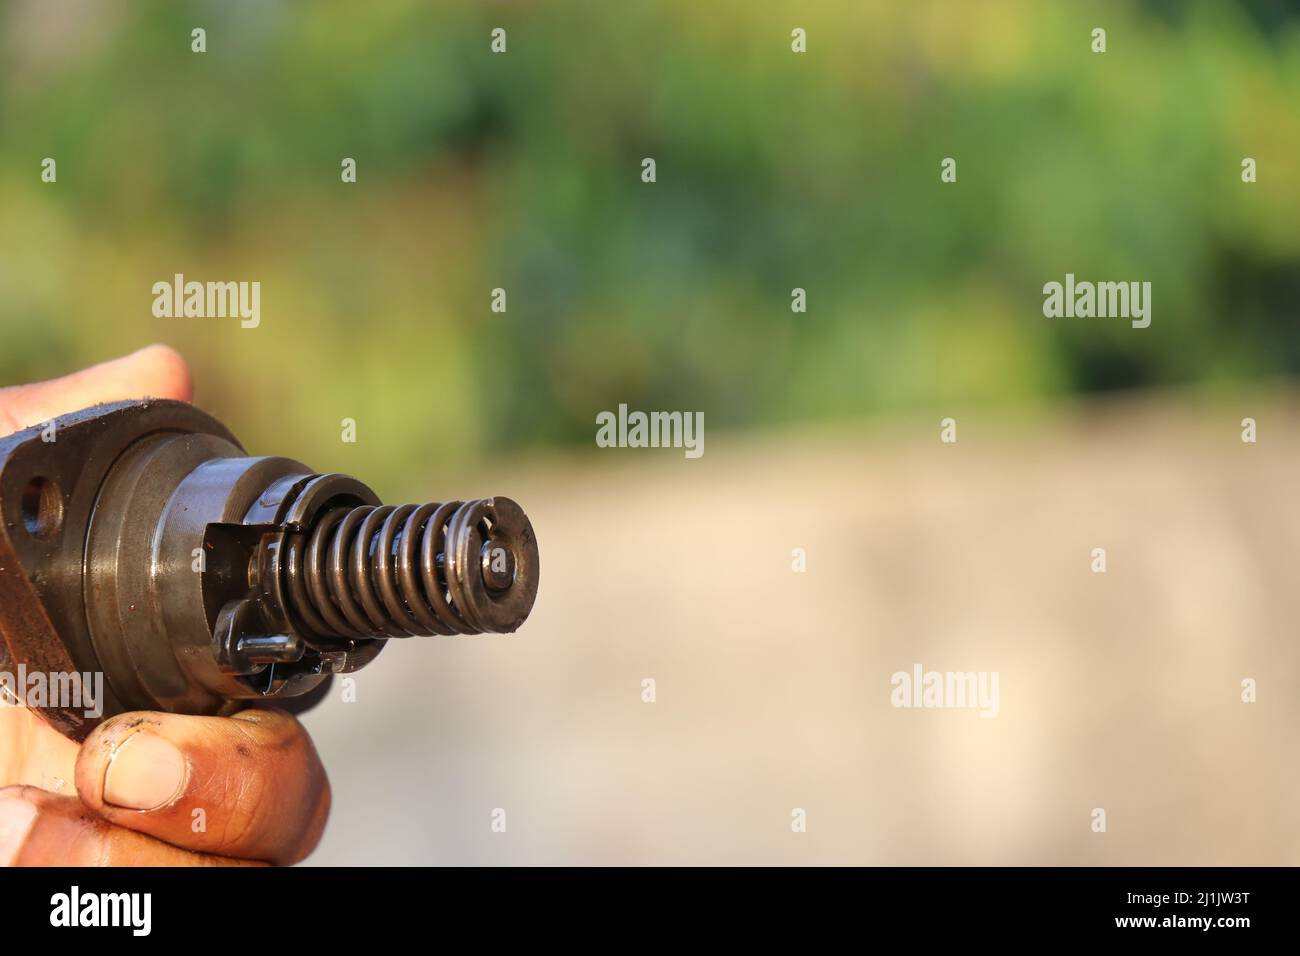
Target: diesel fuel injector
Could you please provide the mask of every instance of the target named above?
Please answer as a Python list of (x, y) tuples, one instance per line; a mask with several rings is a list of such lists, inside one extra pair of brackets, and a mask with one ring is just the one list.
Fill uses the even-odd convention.
[[(0, 440), (0, 671), (38, 673), (50, 682), (48, 698), (36, 708), (64, 734), (81, 741), (101, 719), (130, 709), (223, 715), (250, 699), (282, 700), (308, 693), (333, 673), (353, 672), (372, 660), (392, 637), (515, 632), (533, 607), (538, 585), (538, 548), (529, 519), (514, 501), (501, 497), (442, 503), (383, 505), (367, 485), (343, 474), (320, 474), (287, 457), (249, 457), (223, 425), (190, 404), (146, 399), (95, 406)], [(102, 698), (91, 709), (56, 692), (60, 675), (102, 674)]]

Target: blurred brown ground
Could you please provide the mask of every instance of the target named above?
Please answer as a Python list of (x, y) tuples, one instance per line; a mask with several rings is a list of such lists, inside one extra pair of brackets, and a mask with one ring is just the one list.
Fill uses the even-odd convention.
[[(708, 433), (704, 458), (688, 462), (675, 450), (604, 451), (518, 464), (476, 476), (433, 476), (434, 490), (451, 494), (508, 493), (528, 509), (542, 546), (542, 588), (533, 616), (518, 636), (397, 641), (358, 680), (355, 704), (333, 698), (306, 717), (333, 777), (335, 813), (314, 863), (731, 864), (1294, 864), (1300, 861), (1300, 648), (1297, 644), (1300, 436), (1300, 394), (1265, 394), (1247, 400), (1156, 395), (1071, 408), (1023, 422), (958, 413), (959, 443), (940, 445), (938, 420), (740, 436)], [(889, 675), (919, 662), (928, 670), (999, 670), (1001, 715), (891, 708)], [(1240, 442), (1242, 417), (1259, 420), (1258, 444)], [(1092, 548), (1107, 548), (1108, 574), (1090, 572)], [(1240, 702), (1242, 678), (1258, 681), (1258, 703)], [(1092, 808), (1107, 810), (1108, 833), (1090, 832)], [(793, 807), (808, 810), (808, 832), (791, 833)], [(791, 573), (792, 548), (807, 549), (807, 573)], [(658, 702), (642, 704), (640, 681), (655, 678)], [(507, 833), (490, 832), (491, 811), (507, 810)]]

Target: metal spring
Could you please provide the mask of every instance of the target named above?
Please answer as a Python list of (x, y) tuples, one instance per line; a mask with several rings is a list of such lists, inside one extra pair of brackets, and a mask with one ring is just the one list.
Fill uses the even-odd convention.
[[(351, 638), (399, 637), (438, 634), (476, 634), (491, 629), (487, 622), (473, 619), (463, 594), (472, 583), (466, 577), (482, 573), (476, 563), (462, 559), (478, 553), (468, 545), (476, 530), (486, 541), (489, 529), (484, 521), (467, 520), (479, 501), (336, 508), (321, 515), (308, 531), (288, 536), (282, 567), (286, 595), (292, 612), (315, 636)], [(448, 555), (463, 555), (448, 561)]]

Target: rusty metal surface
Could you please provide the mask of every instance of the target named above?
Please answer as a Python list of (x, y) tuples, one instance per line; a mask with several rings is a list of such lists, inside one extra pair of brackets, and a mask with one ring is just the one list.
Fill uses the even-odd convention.
[[(219, 422), (190, 405), (175, 402), (147, 401), (102, 404), (61, 417), (53, 421), (53, 430), (38, 425), (0, 439), (0, 611), (0, 629), (11, 666), (25, 665), (29, 672), (45, 674), (86, 673), (100, 671), (87, 629), (82, 581), (85, 534), (101, 483), (116, 459), (132, 443), (153, 433), (196, 432), (222, 436), (238, 448), (237, 442)], [(58, 526), (39, 536), (27, 528), (32, 515), (24, 510), (24, 492), (39, 478), (50, 484), (59, 500)], [(52, 725), (75, 739), (83, 739), (97, 722), (78, 709), (49, 706), (36, 708)], [(106, 679), (104, 708), (107, 713), (119, 705)], [(52, 433), (54, 441), (43, 440)]]

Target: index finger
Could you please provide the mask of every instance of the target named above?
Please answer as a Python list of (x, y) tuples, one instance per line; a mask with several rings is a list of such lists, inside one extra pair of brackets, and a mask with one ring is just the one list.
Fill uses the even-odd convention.
[(0, 436), (48, 421), (61, 415), (100, 403), (150, 397), (189, 401), (192, 393), (191, 378), (185, 361), (175, 350), (163, 345), (152, 345), (131, 354), (48, 381), (0, 388)]

